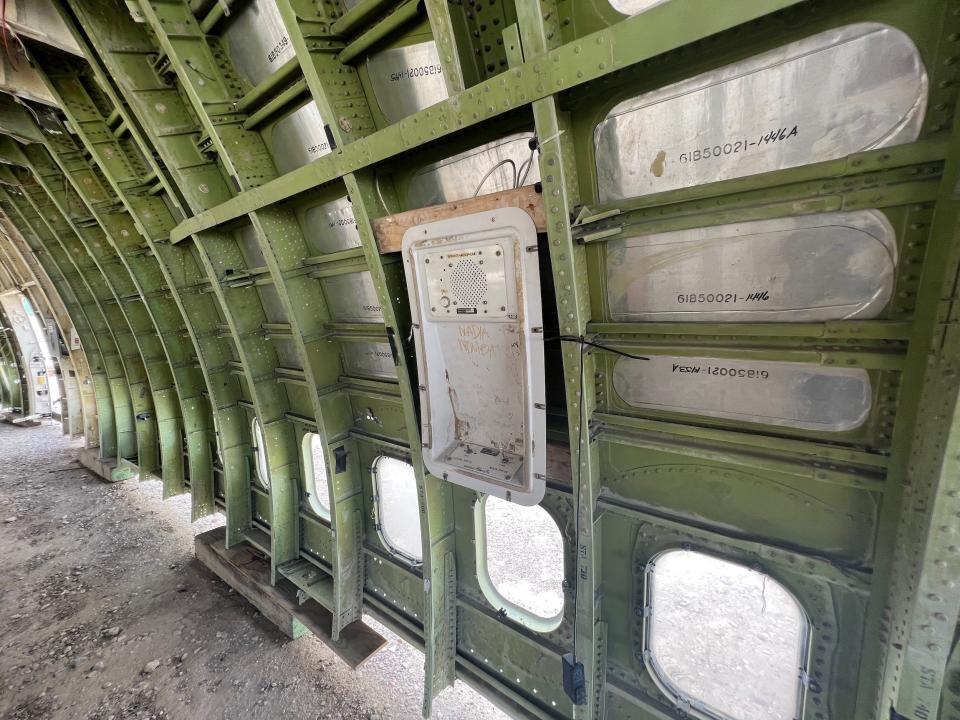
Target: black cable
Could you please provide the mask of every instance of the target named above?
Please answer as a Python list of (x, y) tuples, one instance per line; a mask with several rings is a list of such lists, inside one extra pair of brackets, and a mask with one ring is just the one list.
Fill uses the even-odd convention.
[[(599, 343), (588, 340), (582, 336), (562, 335), (546, 338), (544, 342), (555, 341), (575, 342), (585, 346), (591, 346), (618, 355), (632, 359), (648, 361), (651, 359), (646, 356), (636, 355)], [(581, 385), (584, 380), (581, 376)]]
[(649, 361), (649, 357), (632, 354), (586, 339), (582, 336), (560, 335), (543, 339), (547, 342), (551, 341), (574, 342), (580, 344), (579, 389), (579, 402), (577, 472), (576, 492), (574, 497), (576, 558), (575, 563), (575, 576), (573, 588), (573, 597), (574, 605), (572, 654), (576, 663), (577, 633), (579, 612), (577, 607), (580, 561), (579, 525), (581, 504), (582, 480), (583, 428), (586, 421), (585, 402), (585, 387), (584, 368), (586, 347), (592, 347), (632, 359)]
[(204, 73), (190, 58), (185, 60), (184, 64), (199, 75), (206, 80), (214, 83), (216, 79)]

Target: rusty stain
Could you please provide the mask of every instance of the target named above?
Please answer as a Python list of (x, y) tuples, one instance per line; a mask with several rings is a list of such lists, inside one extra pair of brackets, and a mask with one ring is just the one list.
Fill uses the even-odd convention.
[(450, 381), (449, 372), (445, 370), (445, 378), (454, 418), (455, 436), (457, 439), (462, 441), (468, 436), (471, 426), (469, 422), (460, 418), (458, 406), (458, 398), (457, 393)]
[(660, 178), (663, 174), (666, 162), (666, 153), (664, 150), (660, 150), (651, 164), (650, 169), (651, 173), (656, 177)]

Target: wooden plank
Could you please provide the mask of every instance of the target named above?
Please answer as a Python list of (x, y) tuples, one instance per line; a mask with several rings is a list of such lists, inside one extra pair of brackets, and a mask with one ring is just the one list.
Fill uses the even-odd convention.
[(244, 539), (256, 548), (269, 557), (272, 547), (270, 535), (258, 528), (249, 528), (243, 532)]
[(313, 600), (295, 608), (294, 616), (341, 658), (350, 667), (356, 669), (387, 644), (387, 640), (360, 620), (354, 621), (341, 630), (339, 640), (335, 641), (331, 638), (332, 614)]
[(290, 637), (296, 639), (309, 631), (330, 648), (352, 668), (357, 668), (387, 643), (386, 639), (361, 621), (355, 621), (341, 631), (339, 640), (335, 641), (331, 637), (332, 614), (312, 599), (300, 606), (296, 598), (296, 587), (284, 579), (276, 587), (270, 584), (270, 563), (258, 552), (247, 544), (225, 549), (225, 529), (220, 527), (195, 537), (195, 552), (198, 560), (250, 602), (266, 617)]
[(292, 639), (304, 634), (305, 629), (296, 627), (291, 613), (281, 594), (270, 584), (270, 565), (256, 550), (247, 545), (239, 545), (225, 549), (225, 529), (221, 527), (195, 536), (195, 552), (198, 560), (250, 602), (266, 617)]
[(381, 254), (401, 251), (403, 234), (411, 227), (452, 217), (465, 215), (507, 207), (517, 207), (526, 211), (533, 220), (538, 232), (546, 232), (546, 218), (542, 195), (536, 191), (535, 186), (529, 185), (520, 188), (408, 211), (373, 220), (373, 227)]

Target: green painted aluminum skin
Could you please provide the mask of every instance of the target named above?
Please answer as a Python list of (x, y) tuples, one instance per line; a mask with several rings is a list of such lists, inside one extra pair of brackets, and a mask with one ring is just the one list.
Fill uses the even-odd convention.
[[(0, 336), (0, 410), (11, 413), (17, 413), (21, 415), (29, 415), (29, 408), (25, 408), (25, 401), (23, 389), (26, 385), (25, 356), (16, 337), (13, 332), (3, 332)], [(0, 321), (4, 322), (4, 327), (9, 327), (9, 319), (4, 311), (0, 308)]]
[[(55, 0), (85, 59), (27, 39), (25, 53), (58, 105), (61, 134), (12, 99), (0, 99), (0, 286), (22, 287), (66, 338), (75, 329), (81, 344), (66, 359), (76, 370), (85, 443), (130, 472), (162, 477), (165, 497), (190, 491), (194, 518), (224, 511), (228, 546), (248, 543), (270, 556), (273, 583), (295, 576), (305, 561), (331, 590), (314, 596), (333, 614), (333, 638), (367, 612), (425, 651), (423, 713), (459, 677), (517, 716), (547, 720), (659, 720), (700, 711), (667, 695), (644, 659), (648, 561), (679, 546), (711, 553), (765, 572), (797, 597), (810, 622), (808, 671), (798, 720), (960, 719), (960, 652), (954, 639), (960, 618), (960, 448), (957, 295), (960, 284), (960, 117), (960, 0), (759, 0), (731, 3), (670, 0), (627, 18), (605, 0), (406, 1), (275, 0), (293, 55), (255, 88), (244, 78), (225, 35), (245, 1), (136, 0), (137, 20), (113, 0)], [(411, 177), (421, 168), (516, 132), (536, 133), (546, 227), (539, 242), (546, 332), (587, 338), (604, 348), (557, 340), (547, 344), (548, 450), (568, 469), (548, 477), (543, 509), (556, 521), (564, 540), (564, 603), (559, 625), (543, 632), (521, 625), (490, 602), (477, 575), (476, 493), (432, 476), (421, 463), (420, 395), (401, 257), (378, 251), (374, 221), (405, 210)], [(928, 97), (916, 140), (813, 163), (603, 203), (596, 166), (595, 129), (616, 104), (836, 28), (878, 22), (907, 34), (928, 74)], [(608, 292), (608, 240), (794, 216), (857, 211), (877, 212), (895, 231), (897, 263), (889, 302), (870, 318), (814, 322), (624, 322), (611, 310)], [(838, 431), (642, 405), (621, 394), (615, 351), (652, 357), (774, 363), (850, 372), (870, 382), (863, 421)], [(379, 104), (367, 62), (369, 55), (429, 41), (435, 42), (448, 98), (391, 124)], [(392, 553), (380, 534), (373, 464), (382, 455), (408, 460), (415, 469), (423, 560), (416, 563)], [(273, 133), (294, 109), (315, 103), (331, 151), (287, 173)], [(316, 207), (349, 197), (359, 244), (332, 252), (317, 251)], [(309, 433), (320, 435), (328, 465), (330, 518), (313, 512), (302, 449)], [(0, 333), (0, 407), (21, 407), (25, 360), (12, 334)], [(366, 376), (351, 365), (348, 351), (366, 342), (393, 347), (395, 375)], [(586, 703), (575, 706), (563, 691), (561, 657), (574, 649), (586, 672)], [(344, 320), (345, 286), (362, 278), (372, 290)], [(269, 483), (258, 477), (256, 452), (265, 452)], [(265, 431), (262, 449), (251, 431), (256, 419)]]
[(60, 336), (67, 348), (68, 359), (60, 356), (61, 375), (68, 375), (72, 372), (79, 398), (74, 397), (62, 411), (67, 415), (69, 432), (74, 437), (83, 436), (86, 447), (91, 448), (99, 445), (95, 398), (88, 360), (82, 347), (75, 347), (71, 340), (72, 321), (63, 299), (50, 277), (26, 243), (15, 226), (7, 221), (3, 225), (3, 241), (0, 245), (0, 255), (7, 269), (11, 271), (19, 288), (28, 295), (35, 308), (39, 308), (42, 315), (55, 321)]

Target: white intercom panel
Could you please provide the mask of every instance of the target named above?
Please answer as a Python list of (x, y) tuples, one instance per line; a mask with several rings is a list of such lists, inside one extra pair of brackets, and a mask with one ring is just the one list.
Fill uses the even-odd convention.
[(411, 227), (404, 235), (402, 249), (409, 294), (420, 383), (424, 461), (430, 472), (451, 482), (525, 505), (536, 505), (544, 496), (546, 467), (545, 408), (543, 337), (536, 227), (527, 213), (518, 208), (504, 208)]

